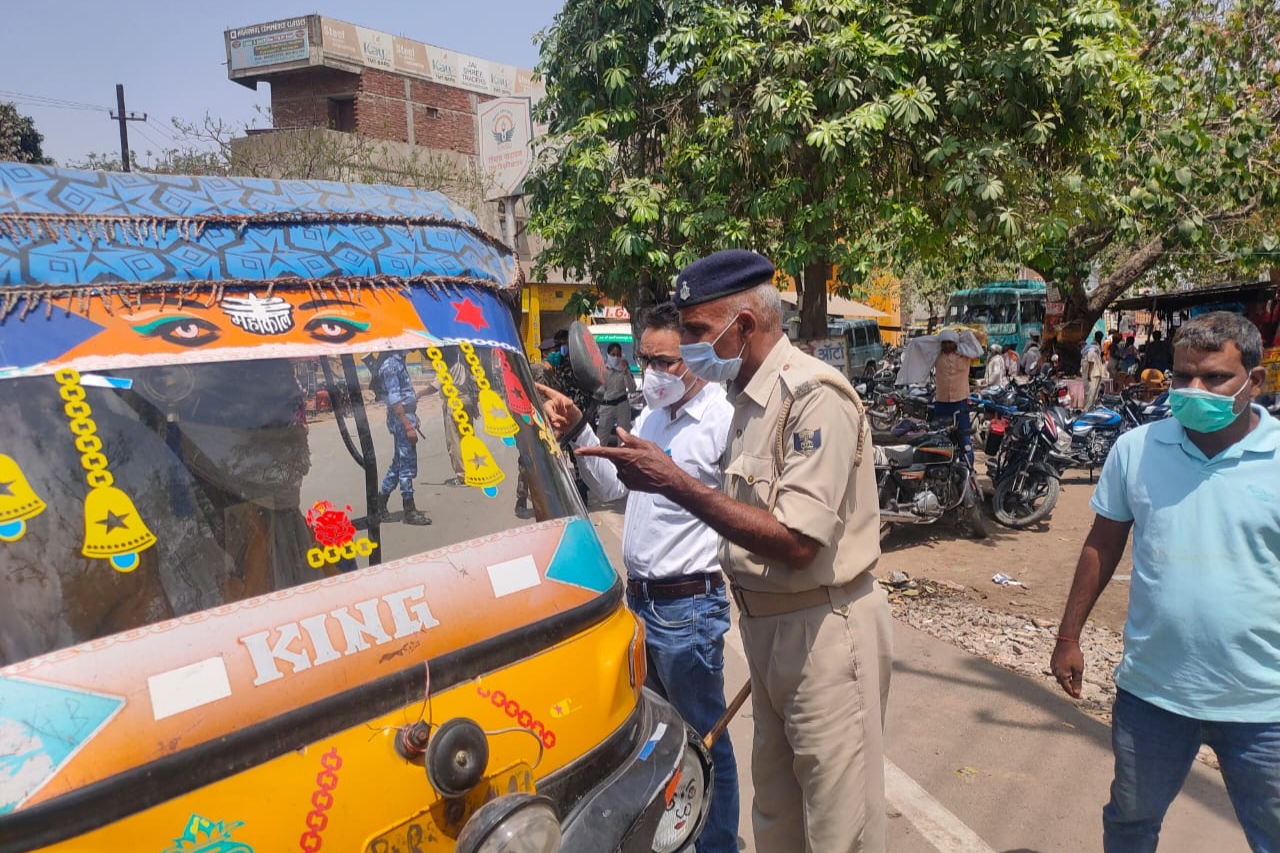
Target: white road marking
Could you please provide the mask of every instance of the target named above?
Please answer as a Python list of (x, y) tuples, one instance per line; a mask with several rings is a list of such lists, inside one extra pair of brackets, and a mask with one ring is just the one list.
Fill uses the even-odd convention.
[[(940, 853), (996, 853), (976, 833), (887, 758), (884, 762), (886, 798), (921, 834)], [(746, 657), (737, 622), (736, 605), (730, 629), (725, 635), (725, 642), (745, 661)]]
[(894, 764), (886, 758), (884, 762), (886, 797), (940, 853), (996, 853), (993, 849), (957, 817)]

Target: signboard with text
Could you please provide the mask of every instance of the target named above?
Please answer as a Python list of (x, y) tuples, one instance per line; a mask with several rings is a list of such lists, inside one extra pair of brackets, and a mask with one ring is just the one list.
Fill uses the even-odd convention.
[(478, 111), (480, 168), (492, 181), (488, 200), (519, 195), (523, 182), (532, 164), (531, 141), (532, 137), (531, 104), (529, 98), (511, 97), (492, 100), (481, 104)]
[(847, 340), (842, 337), (825, 337), (797, 341), (797, 346), (803, 351), (815, 357), (848, 376), (848, 363)]
[(317, 15), (226, 30), (229, 70), (233, 75), (276, 64), (310, 59), (313, 64), (325, 64), (326, 58), (347, 64), (388, 71), (492, 96), (522, 96), (538, 101), (546, 91), (530, 70), (459, 53), (406, 38)]
[(229, 66), (232, 71), (257, 68), (309, 59), (310, 45), (307, 18), (294, 18), (226, 31), (226, 38)]
[(1266, 370), (1266, 376), (1262, 390), (1264, 392), (1280, 392), (1280, 346), (1264, 350), (1262, 365)]

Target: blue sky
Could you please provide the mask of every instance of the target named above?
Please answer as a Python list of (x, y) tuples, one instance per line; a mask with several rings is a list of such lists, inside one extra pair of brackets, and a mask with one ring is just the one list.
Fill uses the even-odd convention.
[[(149, 114), (148, 123), (130, 123), (130, 147), (138, 153), (172, 145), (170, 118), (200, 119), (207, 113), (235, 122), (257, 119), (256, 105), (269, 105), (269, 86), (261, 84), (256, 92), (227, 80), (223, 34), (225, 29), (307, 14), (316, 13), (491, 60), (532, 69), (538, 58), (531, 37), (550, 23), (564, 0), (490, 0), (480, 3), (451, 0), (374, 0), (322, 3), (316, 6), (285, 0), (220, 0), (216, 2), (41, 0), (33, 2), (5, 4), (3, 33), (0, 37), (0, 100), (17, 102), (19, 112), (32, 116), (44, 138), (44, 151), (62, 164), (91, 152), (119, 153), (118, 129), (105, 110), (115, 106), (114, 84), (125, 84), (128, 111)], [(102, 109), (62, 108), (32, 104), (30, 95), (57, 99)]]

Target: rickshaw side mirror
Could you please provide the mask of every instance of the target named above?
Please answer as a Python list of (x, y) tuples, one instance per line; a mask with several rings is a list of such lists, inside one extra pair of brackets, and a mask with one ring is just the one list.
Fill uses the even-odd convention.
[(606, 370), (603, 355), (588, 326), (580, 321), (574, 321), (570, 326), (568, 332), (569, 357), (574, 376), (580, 390), (594, 400), (601, 401), (604, 393)]

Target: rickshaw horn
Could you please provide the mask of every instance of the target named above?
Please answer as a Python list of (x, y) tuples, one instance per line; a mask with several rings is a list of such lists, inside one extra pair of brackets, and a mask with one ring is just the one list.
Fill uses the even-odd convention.
[(449, 797), (462, 796), (479, 784), (483, 777), (488, 764), (489, 750), (487, 738), (480, 726), (470, 719), (454, 718), (440, 725), (433, 734), (426, 749), (425, 764), (428, 779), (433, 788), (443, 795)]

